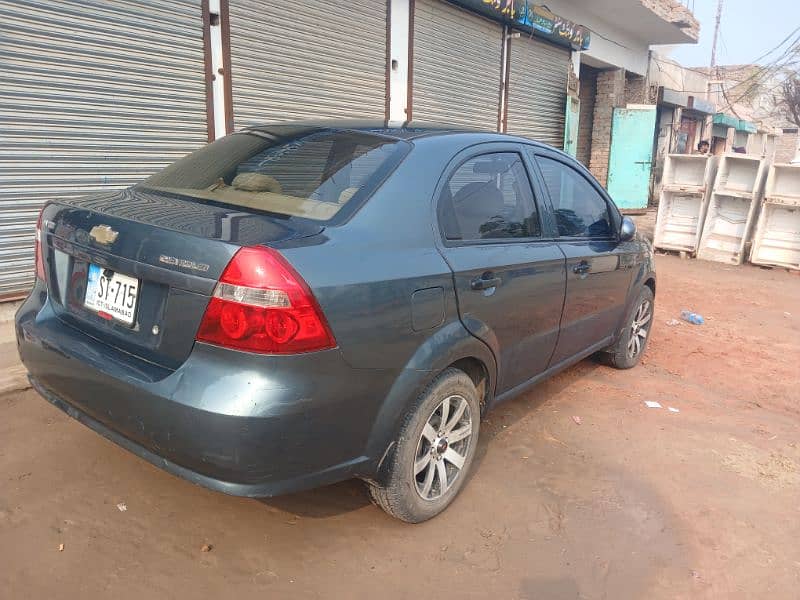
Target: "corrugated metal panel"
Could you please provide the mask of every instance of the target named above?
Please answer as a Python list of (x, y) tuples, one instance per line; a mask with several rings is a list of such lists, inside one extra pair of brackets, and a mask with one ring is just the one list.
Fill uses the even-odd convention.
[(496, 131), (501, 73), (502, 26), (439, 0), (417, 0), (415, 4), (414, 27), (413, 99), (412, 112), (413, 120), (458, 125)]
[(0, 2), (3, 23), (0, 29), (0, 61), (4, 67), (0, 95), (0, 297), (26, 292), (33, 280), (33, 236), (38, 210), (46, 200), (129, 186), (207, 141), (201, 9), (199, 0), (16, 0)]
[(335, 0), (284, 3), (271, 0), (230, 0), (230, 47), (234, 121), (237, 128), (255, 124), (301, 119), (336, 118), (384, 118), (386, 97), (386, 21), (387, 9), (385, 0), (352, 0), (346, 3)]
[(563, 149), (568, 71), (570, 67), (568, 50), (533, 38), (524, 37), (511, 40), (507, 119), (507, 132), (528, 137)]

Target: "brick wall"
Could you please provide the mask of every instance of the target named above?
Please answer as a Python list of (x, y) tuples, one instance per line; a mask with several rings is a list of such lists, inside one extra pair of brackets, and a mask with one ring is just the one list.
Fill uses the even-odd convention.
[(576, 155), (577, 159), (586, 166), (590, 167), (590, 158), (595, 102), (597, 79), (598, 70), (582, 64), (580, 68), (580, 86), (579, 90), (580, 106), (579, 126)]
[(604, 187), (607, 182), (613, 111), (614, 107), (621, 107), (625, 105), (625, 95), (626, 79), (624, 69), (613, 69), (599, 72), (597, 76), (596, 91), (592, 127), (589, 169)]
[(648, 104), (648, 99), (647, 80), (644, 76), (640, 76), (630, 72), (625, 75), (625, 99), (626, 103), (637, 104)]
[(789, 162), (794, 158), (798, 145), (798, 132), (793, 133), (784, 133), (776, 137), (775, 153), (775, 157), (774, 161), (777, 163), (784, 163)]

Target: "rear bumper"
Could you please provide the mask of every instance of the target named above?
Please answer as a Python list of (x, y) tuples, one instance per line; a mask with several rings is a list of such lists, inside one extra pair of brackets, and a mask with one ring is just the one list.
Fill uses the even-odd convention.
[(18, 312), (16, 327), (20, 355), (35, 389), (51, 403), (107, 438), (166, 471), (214, 490), (238, 496), (263, 497), (293, 492), (358, 476), (371, 477), (376, 463), (365, 450), (380, 404), (396, 375), (386, 371), (351, 369), (337, 350), (294, 356), (259, 356), (197, 344), (187, 361), (175, 371), (164, 370), (103, 344), (57, 319), (43, 295), (34, 292)]
[(73, 418), (128, 451), (173, 475), (180, 477), (190, 482), (212, 490), (236, 496), (249, 497), (270, 497), (319, 486), (349, 478), (358, 474), (358, 470), (366, 461), (366, 457), (360, 457), (344, 464), (336, 465), (324, 471), (302, 475), (290, 480), (270, 481), (259, 483), (236, 483), (215, 478), (179, 465), (116, 432), (60, 398), (46, 389), (34, 378), (30, 377), (31, 384), (42, 397)]

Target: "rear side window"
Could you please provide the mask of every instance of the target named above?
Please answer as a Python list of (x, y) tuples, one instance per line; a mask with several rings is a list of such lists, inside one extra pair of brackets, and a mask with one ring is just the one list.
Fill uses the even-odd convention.
[(319, 130), (292, 136), (278, 136), (258, 130), (229, 135), (193, 153), (149, 178), (141, 185), (150, 189), (190, 196), (200, 201), (204, 200), (320, 221), (328, 221), (351, 202), (359, 202), (370, 196), (383, 179), (404, 157), (410, 146), (407, 142), (359, 131)]
[(529, 180), (520, 156), (515, 153), (493, 153), (472, 158), (463, 163), (453, 174), (443, 189), (438, 204), (439, 221), (447, 240), (478, 240), (531, 237), (540, 235), (539, 221)]
[(608, 207), (605, 200), (582, 174), (562, 162), (542, 156), (534, 157), (539, 165), (553, 205), (559, 235), (567, 237), (610, 237), (613, 233)]

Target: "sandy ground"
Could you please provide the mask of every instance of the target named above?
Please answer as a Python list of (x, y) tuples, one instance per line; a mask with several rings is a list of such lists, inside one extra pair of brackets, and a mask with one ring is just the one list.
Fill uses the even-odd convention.
[[(434, 520), (418, 526), (401, 525), (370, 505), (360, 483), (352, 482), (269, 501), (244, 500), (213, 493), (175, 478), (130, 455), (62, 414), (30, 391), (0, 396), (0, 598), (286, 598), (430, 598), (434, 597), (559, 599), (798, 598), (800, 577), (800, 277), (783, 271), (721, 265), (660, 255), (656, 318), (652, 341), (642, 366), (622, 373), (588, 360), (491, 413), (484, 428), (474, 477), (450, 509)], [(666, 325), (685, 306), (705, 315), (706, 325)], [(644, 400), (660, 401), (662, 409), (645, 408)]]

